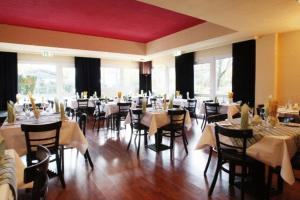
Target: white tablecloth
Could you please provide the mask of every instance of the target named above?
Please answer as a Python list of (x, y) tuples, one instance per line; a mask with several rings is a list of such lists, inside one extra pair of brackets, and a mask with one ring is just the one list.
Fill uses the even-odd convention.
[[(20, 189), (28, 188), (32, 188), (32, 183), (25, 184), (23, 181), (24, 179), (24, 172), (25, 166), (22, 161), (21, 159), (13, 149), (8, 149), (10, 150), (5, 150), (5, 154), (9, 155), (10, 156), (15, 159), (16, 175), (16, 180), (17, 188)], [(1, 184), (0, 187), (0, 200), (13, 200), (13, 194), (8, 184)]]
[[(141, 123), (148, 127), (149, 127), (149, 135), (151, 136), (158, 132), (157, 131), (157, 130), (162, 127), (170, 123), (170, 119), (168, 115), (167, 111), (159, 110), (147, 109), (146, 113), (144, 113), (142, 119), (141, 118)], [(189, 130), (190, 129), (192, 125), (190, 116), (188, 110), (186, 113), (185, 123), (185, 127)], [(130, 119), (130, 115), (128, 114), (125, 120), (125, 124), (130, 124), (131, 120)]]
[(104, 107), (104, 111), (106, 114), (104, 115), (108, 116), (112, 114), (117, 113), (119, 112), (119, 108), (117, 104), (117, 102), (109, 102), (105, 104)]
[[(32, 119), (28, 120), (23, 119), (11, 125), (5, 122), (0, 129), (0, 135), (4, 138), (5, 142), (6, 149), (15, 149), (17, 153), (21, 156), (27, 153), (26, 145), (25, 136), (21, 129), (20, 124), (23, 123), (32, 123)], [(81, 130), (78, 125), (75, 121), (68, 120), (62, 122), (62, 126), (60, 130), (60, 138), (59, 144), (73, 147), (77, 148), (83, 155), (86, 152), (88, 145), (87, 141)], [(43, 116), (39, 119), (39, 123), (49, 123), (54, 122), (59, 120), (59, 117), (56, 115), (50, 115), (48, 116)]]
[[(281, 177), (288, 183), (292, 185), (295, 181), (293, 170), (291, 164), (291, 159), (292, 157), (300, 146), (300, 127), (290, 127), (283, 125), (278, 125), (274, 128), (259, 126), (253, 128), (253, 133), (256, 139), (256, 142), (247, 148), (247, 154), (252, 157), (270, 166), (274, 167), (281, 166)], [(201, 149), (207, 146), (215, 147), (214, 124), (208, 124), (204, 130), (196, 147), (196, 149)]]

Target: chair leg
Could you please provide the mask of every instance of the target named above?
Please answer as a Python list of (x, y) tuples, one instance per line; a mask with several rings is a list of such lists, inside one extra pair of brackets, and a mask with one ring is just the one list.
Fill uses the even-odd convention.
[(270, 196), (270, 192), (272, 185), (272, 176), (273, 174), (272, 169), (273, 171), (272, 167), (269, 167), (268, 172), (268, 178), (266, 192), (266, 199), (268, 200)]
[(187, 143), (186, 144), (187, 139), (186, 141), (186, 136), (184, 132), (183, 131), (182, 136), (183, 142), (186, 153), (187, 154), (188, 154)]
[(207, 121), (205, 119), (204, 123), (204, 127), (203, 125), (202, 132), (203, 132), (206, 126)]
[(138, 132), (138, 143), (137, 156), (139, 156), (140, 145), (141, 131), (140, 129)]
[(245, 184), (246, 170), (247, 170), (245, 165), (242, 166), (242, 170), (241, 185), (241, 200), (244, 200), (244, 196)]
[(173, 161), (173, 155), (174, 151), (173, 153), (174, 146), (175, 134), (172, 130), (170, 140), (170, 156)]
[(147, 130), (144, 129), (144, 146), (147, 146), (148, 145), (147, 136)]
[(132, 140), (133, 130), (132, 126), (131, 129), (131, 133), (130, 140), (127, 147), (127, 151), (128, 151)]
[(206, 116), (204, 115), (201, 125), (201, 129), (203, 129), (204, 122), (206, 121)]
[(63, 188), (65, 188), (65, 183), (62, 171), (61, 158), (58, 153), (57, 151), (56, 156), (56, 162), (58, 175)]
[(85, 156), (87, 159), (89, 163), (91, 168), (94, 169), (94, 166), (89, 153), (88, 149), (87, 148), (85, 155)]
[(211, 160), (213, 149), (214, 148), (210, 147), (209, 156), (205, 167), (204, 174), (205, 176), (206, 174)]
[(61, 162), (62, 175), (63, 173), (64, 175), (64, 147), (63, 144), (60, 148)]
[(218, 158), (218, 161), (215, 173), (213, 180), (209, 189), (208, 196), (211, 196), (213, 192), (218, 176), (218, 174), (221, 169), (222, 162), (220, 158)]
[(197, 125), (198, 125), (198, 121), (197, 116), (195, 113), (195, 117)]

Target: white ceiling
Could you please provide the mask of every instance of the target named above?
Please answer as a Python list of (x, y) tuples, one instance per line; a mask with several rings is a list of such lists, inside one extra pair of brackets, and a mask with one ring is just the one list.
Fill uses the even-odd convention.
[(206, 20), (213, 23), (241, 32), (246, 32), (254, 35), (258, 35), (279, 32), (285, 32), (300, 29), (300, 3), (296, 0), (174, 0), (170, 1), (162, 0), (140, 0), (140, 1), (182, 13)]

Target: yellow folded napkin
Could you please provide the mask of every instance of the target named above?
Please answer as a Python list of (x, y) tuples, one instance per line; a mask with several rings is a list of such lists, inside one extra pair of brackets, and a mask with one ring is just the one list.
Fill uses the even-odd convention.
[(147, 102), (146, 98), (143, 98), (142, 103), (142, 111), (145, 112), (146, 112)]
[(60, 109), (61, 121), (66, 120), (64, 119), (68, 119), (67, 118), (65, 114), (64, 105), (63, 103), (60, 103)]
[(15, 110), (14, 105), (9, 102), (7, 104), (7, 115), (8, 113), (7, 122), (10, 123), (14, 123), (16, 119)]
[(56, 113), (60, 112), (58, 99), (56, 97), (54, 101), (55, 103), (55, 111)]
[(241, 108), (241, 129), (248, 129), (248, 124), (249, 112), (249, 108), (247, 104), (244, 104)]
[(170, 99), (169, 106), (168, 107), (169, 109), (173, 109), (173, 104), (174, 96), (172, 95)]

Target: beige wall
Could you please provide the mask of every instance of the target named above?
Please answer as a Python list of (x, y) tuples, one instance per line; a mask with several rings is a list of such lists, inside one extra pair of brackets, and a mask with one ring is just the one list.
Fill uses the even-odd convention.
[(294, 102), (300, 102), (300, 30), (298, 31), (288, 32), (279, 34), (279, 42), (278, 67), (278, 98), (281, 104), (286, 103), (290, 100), (290, 101)]
[(269, 95), (273, 95), (274, 98), (277, 98), (277, 90), (276, 86), (277, 80), (277, 58), (276, 54), (277, 48), (277, 34), (273, 34), (269, 35), (263, 36), (256, 40), (256, 78), (255, 85), (256, 83), (255, 90), (255, 100), (256, 104), (263, 104), (266, 100)]
[(148, 43), (147, 44), (146, 48), (147, 50), (147, 54), (151, 54), (175, 48), (194, 43), (207, 40), (218, 37), (233, 33), (236, 31), (208, 22), (204, 23), (193, 27), (164, 37), (153, 41)]
[(55, 47), (86, 50), (99, 51), (130, 54), (142, 55), (146, 55), (146, 45), (142, 43), (126, 41), (122, 40), (111, 39), (102, 37), (89, 36), (80, 34), (67, 33), (63, 32), (53, 31), (15, 26), (0, 24), (0, 42), (20, 44), (35, 45), (42, 46)]

